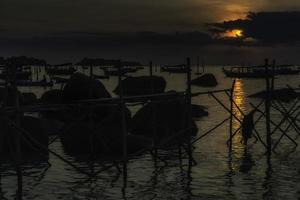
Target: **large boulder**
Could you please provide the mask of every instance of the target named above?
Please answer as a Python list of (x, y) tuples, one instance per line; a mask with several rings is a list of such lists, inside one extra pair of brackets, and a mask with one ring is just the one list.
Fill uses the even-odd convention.
[[(122, 79), (123, 90), (123, 94), (126, 96), (147, 95), (157, 93), (163, 93), (166, 87), (166, 82), (164, 78), (163, 77), (155, 76), (140, 76), (138, 77), (128, 77), (123, 80)], [(120, 85), (118, 85), (114, 90), (115, 93), (119, 95), (120, 93)]]
[(193, 85), (204, 87), (214, 87), (218, 85), (218, 83), (214, 75), (209, 73), (207, 73), (197, 78), (192, 80), (191, 83)]
[(57, 89), (55, 89), (47, 91), (41, 96), (40, 101), (43, 104), (61, 104), (62, 102), (62, 91)]
[[(21, 146), (22, 158), (24, 159), (37, 157), (45, 159), (49, 158), (48, 157), (48, 151), (47, 151), (49, 139), (43, 128), (41, 121), (37, 118), (32, 117), (28, 116), (22, 116), (20, 120), (20, 125), (21, 129), (25, 130), (25, 132), (19, 132), (21, 140)], [(9, 152), (15, 151), (15, 142), (14, 135), (15, 137), (14, 131), (17, 131), (11, 124), (12, 122), (7, 118), (2, 118), (0, 121), (0, 125), (1, 129), (0, 136), (1, 140), (0, 145), (0, 154), (5, 155), (9, 155)]]
[[(14, 106), (15, 96), (15, 89), (14, 89), (11, 87), (6, 87), (8, 88), (2, 87), (0, 87), (0, 104), (7, 106)], [(19, 102), (19, 105), (33, 105), (37, 103), (37, 98), (35, 94), (31, 92), (27, 93), (21, 93), (18, 89), (17, 91), (18, 98)]]
[(76, 73), (71, 76), (71, 77), (63, 89), (62, 94), (62, 101), (65, 103), (70, 103), (82, 100), (89, 99), (108, 98), (112, 97), (111, 96), (102, 83), (98, 80), (96, 80), (92, 78), (81, 73)]
[(34, 93), (30, 92), (28, 93), (24, 93), (20, 94), (22, 95), (22, 100), (21, 104), (24, 105), (33, 105), (37, 104), (38, 100), (37, 101), (37, 97)]
[[(173, 141), (177, 140), (181, 140), (189, 134), (194, 135), (197, 133), (197, 128), (193, 120), (188, 118), (187, 106), (185, 102), (181, 100), (167, 100), (163, 101), (153, 101), (149, 103), (140, 109), (135, 115), (132, 120), (131, 124), (131, 128), (130, 132), (135, 135), (140, 135), (148, 137), (153, 139), (158, 143), (170, 137), (173, 137)], [(187, 126), (188, 123), (191, 127), (190, 131), (185, 130)]]
[(16, 95), (17, 94), (19, 100), (19, 104), (22, 105), (23, 99), (23, 97), (20, 91), (18, 89), (16, 94), (15, 90), (11, 87), (6, 87), (8, 88), (2, 87), (0, 87), (0, 105), (7, 106), (14, 106)]
[[(52, 104), (61, 104), (62, 102), (62, 94), (61, 90), (55, 89), (47, 91), (41, 96), (41, 97), (39, 100), (41, 104), (47, 105)], [(49, 123), (53, 125), (57, 123), (50, 122), (53, 120), (58, 121), (63, 121), (64, 117), (66, 113), (62, 110), (49, 110), (45, 111), (40, 111), (42, 118), (44, 118), (43, 123), (44, 125), (45, 123), (45, 127), (49, 127), (50, 128), (47, 123), (48, 120), (50, 120)]]
[(200, 118), (206, 116), (208, 116), (209, 113), (206, 111), (206, 107), (200, 105), (192, 104), (191, 107), (191, 114), (193, 118)]
[[(116, 106), (111, 108), (110, 114), (104, 119), (98, 123), (83, 121), (76, 123), (68, 124), (65, 128), (61, 135), (61, 139), (65, 152), (72, 155), (82, 155), (94, 153), (103, 155), (107, 156), (114, 155), (121, 155), (122, 153), (123, 142), (122, 117), (120, 107)], [(127, 139), (128, 141), (128, 153), (133, 153), (145, 147), (145, 145), (150, 143), (148, 139), (128, 135)], [(125, 108), (125, 116), (126, 128), (129, 129), (130, 127), (130, 122), (131, 114), (129, 110)]]
[[(104, 86), (101, 82), (83, 74), (79, 73), (74, 73), (71, 77), (68, 82), (65, 86), (62, 91), (62, 103), (67, 104), (77, 103), (78, 101), (83, 100), (91, 99), (110, 98), (111, 96)], [(68, 122), (72, 121), (83, 120), (90, 120), (91, 118), (100, 120), (108, 114), (109, 110), (104, 106), (96, 107), (89, 109), (78, 109), (78, 107), (70, 108), (64, 112), (64, 121)]]

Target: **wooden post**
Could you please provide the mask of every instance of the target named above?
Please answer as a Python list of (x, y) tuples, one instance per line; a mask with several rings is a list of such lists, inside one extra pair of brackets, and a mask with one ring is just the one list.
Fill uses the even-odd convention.
[[(11, 148), (15, 148), (15, 157), (17, 177), (18, 188), (17, 191), (17, 198), (18, 200), (22, 200), (23, 186), (22, 188), (23, 182), (23, 178), (21, 164), (21, 141), (20, 132), (19, 134), (18, 130), (14, 129), (13, 132), (14, 134), (12, 135), (13, 139), (14, 146)], [(16, 79), (17, 67), (16, 65), (13, 65), (13, 80), (12, 84), (14, 92), (14, 106), (17, 108), (19, 108), (19, 96), (16, 83)], [(20, 126), (20, 115), (17, 111), (15, 118), (15, 119), (17, 126)]]
[(152, 61), (150, 61), (149, 66), (149, 70), (151, 78), (153, 75), (153, 70)]
[[(157, 139), (156, 120), (157, 113), (156, 112), (156, 108), (154, 102), (155, 101), (151, 101), (151, 112), (152, 130), (152, 134), (154, 141), (154, 156), (153, 154), (154, 160), (154, 164), (156, 168), (157, 165), (157, 157), (158, 153), (157, 146)], [(149, 63), (149, 72), (151, 80), (151, 94), (154, 94), (154, 88), (153, 75), (153, 64), (151, 60)]]
[(274, 83), (275, 85), (275, 70), (276, 60), (273, 60), (272, 65), (272, 72), (271, 87), (271, 91), (273, 91), (275, 87)]
[(93, 75), (93, 67), (94, 66), (90, 65), (90, 76), (92, 79)]
[(39, 78), (39, 66), (36, 66), (36, 79), (38, 82)]
[(122, 75), (122, 67), (120, 64), (118, 67), (119, 75), (118, 73), (119, 91), (120, 100), (121, 112), (121, 121), (122, 125), (123, 141), (123, 178), (124, 188), (126, 187), (127, 183), (127, 162), (128, 158), (127, 151), (127, 128), (125, 114), (125, 104), (123, 96), (123, 92)]
[(200, 59), (198, 55), (197, 57), (197, 75), (201, 74), (200, 73)]
[(233, 130), (233, 102), (234, 104), (233, 100), (234, 92), (235, 84), (236, 80), (234, 78), (234, 81), (233, 81), (230, 93), (230, 119), (229, 134), (230, 134), (229, 137), (230, 135), (229, 142), (229, 150), (232, 151), (232, 146)]
[(265, 62), (265, 66), (266, 82), (266, 91), (265, 104), (266, 122), (266, 134), (267, 152), (268, 156), (272, 155), (271, 154), (272, 147), (271, 140), (271, 135), (270, 118), (270, 105), (271, 107), (270, 101), (271, 95), (269, 75), (270, 75), (269, 70), (268, 61), (266, 58)]
[(188, 121), (187, 125), (188, 135), (188, 150), (189, 162), (189, 166), (192, 166), (192, 153), (191, 136), (191, 67), (190, 58), (188, 58), (186, 59), (187, 65), (187, 89), (186, 94), (187, 112), (187, 117)]

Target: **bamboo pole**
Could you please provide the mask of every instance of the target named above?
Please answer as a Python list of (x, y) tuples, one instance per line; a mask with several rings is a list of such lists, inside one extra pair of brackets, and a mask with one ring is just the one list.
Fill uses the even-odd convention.
[(187, 125), (188, 135), (188, 144), (187, 151), (189, 159), (188, 167), (188, 171), (187, 175), (189, 181), (190, 180), (193, 178), (191, 176), (192, 172), (192, 168), (194, 159), (192, 157), (192, 151), (191, 130), (192, 124), (191, 126), (192, 115), (191, 108), (192, 102), (192, 98), (191, 77), (191, 62), (190, 58), (188, 58), (186, 59), (187, 67), (187, 89), (186, 93), (187, 101), (187, 113), (188, 121)]
[[(151, 104), (151, 112), (152, 130), (152, 136), (154, 140), (154, 164), (156, 167), (157, 163), (157, 157), (158, 153), (157, 144), (157, 138), (156, 119), (157, 114), (156, 111), (156, 105), (154, 101), (152, 101)], [(151, 94), (154, 94), (154, 90), (153, 73), (153, 65), (151, 60), (149, 63), (149, 72), (151, 80)]]
[(150, 77), (154, 76), (153, 75), (153, 64), (151, 60), (149, 63), (149, 69)]
[(198, 55), (197, 57), (197, 75), (201, 74), (200, 73), (200, 59)]
[(229, 134), (230, 139), (229, 142), (230, 140), (229, 145), (229, 150), (232, 151), (232, 146), (233, 130), (233, 114), (232, 116), (233, 112), (233, 98), (235, 86), (235, 80), (236, 82), (235, 78), (234, 81), (233, 81), (230, 93), (230, 119)]
[(93, 75), (93, 66), (91, 64), (90, 69), (90, 76), (92, 79)]
[[(17, 189), (17, 198), (18, 200), (22, 200), (23, 186), (23, 177), (21, 163), (22, 156), (21, 151), (21, 139), (20, 134), (17, 130), (13, 129), (13, 136), (14, 146), (11, 147), (14, 148), (15, 148), (15, 156), (17, 179), (18, 186)], [(14, 105), (17, 109), (20, 107), (19, 102), (19, 96), (16, 83), (16, 80), (17, 66), (15, 65), (12, 66), (13, 74), (13, 80), (12, 85), (14, 92)], [(16, 113), (15, 117), (16, 125), (19, 126), (20, 126), (20, 114), (18, 113)]]
[(275, 70), (276, 60), (273, 60), (272, 65), (272, 72), (271, 87), (271, 91), (273, 91), (275, 87)]
[(39, 66), (36, 66), (36, 79), (38, 82), (39, 78)]
[(118, 67), (119, 72), (118, 76), (119, 88), (120, 86), (119, 94), (120, 98), (121, 114), (122, 131), (123, 135), (123, 180), (124, 188), (126, 187), (127, 183), (127, 162), (128, 158), (127, 145), (127, 130), (125, 114), (125, 105), (123, 97), (123, 93), (122, 74), (122, 67), (120, 64)]
[(187, 112), (188, 121), (187, 125), (188, 133), (188, 150), (189, 162), (189, 166), (192, 166), (192, 151), (191, 134), (191, 118), (192, 120), (191, 113), (191, 93), (192, 95), (191, 88), (191, 67), (190, 58), (188, 58), (186, 59), (187, 65), (187, 90), (186, 94)]
[(269, 73), (268, 59), (266, 59), (265, 62), (265, 69), (266, 79), (265, 77), (266, 85), (266, 95), (265, 104), (266, 122), (266, 138), (267, 148), (268, 160), (271, 154), (272, 147), (271, 140), (271, 135), (270, 118), (270, 106), (271, 90), (269, 76), (270, 71)]

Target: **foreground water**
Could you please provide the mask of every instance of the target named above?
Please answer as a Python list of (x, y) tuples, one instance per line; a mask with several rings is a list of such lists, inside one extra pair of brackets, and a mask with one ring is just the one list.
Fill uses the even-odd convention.
[[(159, 155), (164, 161), (158, 160), (156, 164), (150, 154), (146, 154), (130, 159), (128, 166), (128, 177), (127, 186), (124, 187), (122, 177), (115, 168), (100, 173), (96, 179), (88, 180), (87, 176), (77, 172), (74, 168), (50, 154), (49, 162), (51, 166), (46, 163), (32, 163), (24, 166), (24, 199), (137, 199), (251, 199), (300, 199), (300, 153), (299, 148), (295, 149), (290, 141), (284, 138), (277, 149), (277, 154), (273, 154), (268, 164), (265, 154), (265, 150), (261, 143), (250, 140), (247, 155), (244, 150), (245, 146), (240, 143), (241, 137), (239, 132), (233, 141), (233, 152), (229, 153), (226, 143), (229, 133), (229, 122), (225, 124), (195, 144), (193, 155), (197, 163), (189, 172), (186, 157), (182, 159), (181, 165), (176, 151), (172, 152), (159, 151)], [(193, 98), (193, 103), (207, 106), (210, 115), (196, 122), (199, 129), (198, 136), (202, 134), (229, 116), (227, 112), (209, 95), (204, 95)], [(237, 80), (236, 85), (234, 99), (243, 112), (247, 113), (251, 108), (248, 101), (258, 104), (260, 100), (247, 98), (248, 94), (264, 89), (264, 80), (251, 80)], [(15, 198), (16, 186), (16, 178), (13, 166), (5, 165), (0, 166), (2, 171), (0, 197), (10, 199)], [(230, 88), (232, 83), (232, 79), (224, 77), (220, 67), (210, 67), (206, 70), (215, 74), (219, 83), (216, 88), (206, 88), (192, 87), (193, 92)], [(175, 74), (161, 73), (167, 79), (167, 90), (176, 90), (181, 91), (185, 90), (186, 77), (182, 74)], [(60, 141), (58, 140), (48, 147), (84, 170), (89, 170), (89, 164), (78, 160), (65, 154), (62, 149)], [(299, 86), (299, 75), (295, 76), (283, 76), (275, 80), (278, 87), (288, 84), (295, 87)], [(117, 85), (117, 78), (102, 81), (110, 92)], [(256, 126), (264, 141), (265, 139), (265, 128), (264, 119)], [(23, 91), (34, 91), (39, 97), (46, 89), (26, 88), (19, 88)], [(272, 120), (277, 123), (283, 117), (278, 113), (272, 110)], [(216, 95), (229, 107), (228, 97), (224, 94)], [(298, 135), (293, 129), (289, 129), (288, 134), (295, 139)], [(280, 132), (276, 132), (273, 136), (274, 141), (280, 136)], [(95, 170), (100, 169), (104, 165), (99, 163), (95, 165)], [(238, 121), (234, 120), (234, 130), (239, 127)], [(237, 117), (242, 118), (242, 114), (235, 109)], [(146, 69), (136, 75), (148, 74)], [(135, 112), (140, 107), (135, 107), (131, 110)], [(103, 163), (108, 166), (111, 163)]]

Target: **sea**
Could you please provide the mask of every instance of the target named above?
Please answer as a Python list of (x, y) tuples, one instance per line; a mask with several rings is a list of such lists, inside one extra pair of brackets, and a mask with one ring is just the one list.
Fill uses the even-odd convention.
[[(242, 137), (239, 130), (233, 138), (232, 151), (230, 151), (226, 143), (229, 138), (229, 120), (198, 141), (194, 143), (193, 156), (195, 164), (190, 167), (187, 155), (183, 154), (180, 160), (177, 150), (158, 150), (158, 159), (154, 159), (150, 153), (129, 158), (127, 180), (124, 184), (123, 174), (114, 166), (92, 178), (79, 172), (73, 167), (51, 153), (48, 162), (41, 162), (27, 163), (23, 165), (23, 199), (50, 200), (56, 199), (73, 200), (85, 199), (92, 200), (108, 199), (149, 200), (169, 199), (180, 200), (184, 199), (241, 200), (274, 199), (300, 200), (300, 147), (296, 147), (289, 138), (284, 135), (269, 160), (263, 143), (252, 138), (248, 142), (247, 152), (245, 145), (241, 143)], [(266, 86), (264, 79), (236, 79), (233, 99), (239, 108), (233, 107), (235, 116), (241, 120), (244, 114), (248, 113), (254, 108), (249, 104), (258, 105), (262, 99), (248, 98), (252, 94), (264, 90)], [(209, 94), (192, 97), (192, 103), (207, 107), (209, 115), (196, 120), (198, 131), (196, 138), (208, 131), (230, 116), (227, 110)], [(14, 165), (9, 163), (1, 163), (0, 199), (12, 199), (16, 198), (17, 180)], [(197, 86), (192, 86), (192, 93), (227, 89), (231, 88), (233, 79), (227, 77), (223, 74), (221, 66), (207, 66), (204, 72), (214, 74), (218, 82), (218, 86), (211, 88), (205, 88)], [(163, 76), (167, 83), (166, 90), (186, 91), (187, 86), (187, 79), (186, 74), (172, 74), (164, 72), (160, 72), (159, 67), (153, 67), (154, 75)], [(90, 164), (65, 153), (59, 138), (48, 147), (50, 149), (79, 168), (87, 171), (91, 170)], [(300, 83), (299, 75), (278, 76), (275, 80), (275, 88), (291, 87), (298, 88)], [(51, 88), (27, 87), (18, 87), (21, 92), (33, 92), (39, 97), (46, 91), (54, 88), (59, 89), (61, 85), (55, 85)], [(266, 143), (266, 126), (265, 119), (261, 118), (255, 127), (263, 142)], [(100, 80), (114, 97), (113, 91), (118, 83), (118, 77), (112, 77), (107, 80)], [(271, 107), (271, 129), (282, 120), (285, 116)], [(222, 92), (214, 94), (228, 109), (230, 105), (229, 96)], [(299, 135), (292, 126), (285, 133), (299, 144)], [(109, 161), (95, 163), (94, 170), (96, 171), (110, 165)], [(279, 129), (272, 134), (272, 143), (275, 144), (282, 135)], [(149, 67), (143, 68), (132, 76), (149, 75)], [(233, 130), (239, 129), (240, 123), (233, 117)], [(129, 108), (133, 114), (142, 107), (138, 105)], [(89, 70), (78, 67), (78, 71), (89, 75)], [(288, 109), (296, 100), (282, 104)], [(286, 120), (281, 127), (283, 131), (290, 125)], [(94, 73), (99, 75), (103, 73), (101, 69), (95, 68)], [(192, 78), (196, 78), (196, 67), (193, 67)], [(260, 112), (254, 115), (255, 120), (259, 118)], [(264, 103), (259, 108), (264, 111)], [(42, 78), (43, 72), (38, 75)], [(298, 103), (295, 108), (299, 109)]]

